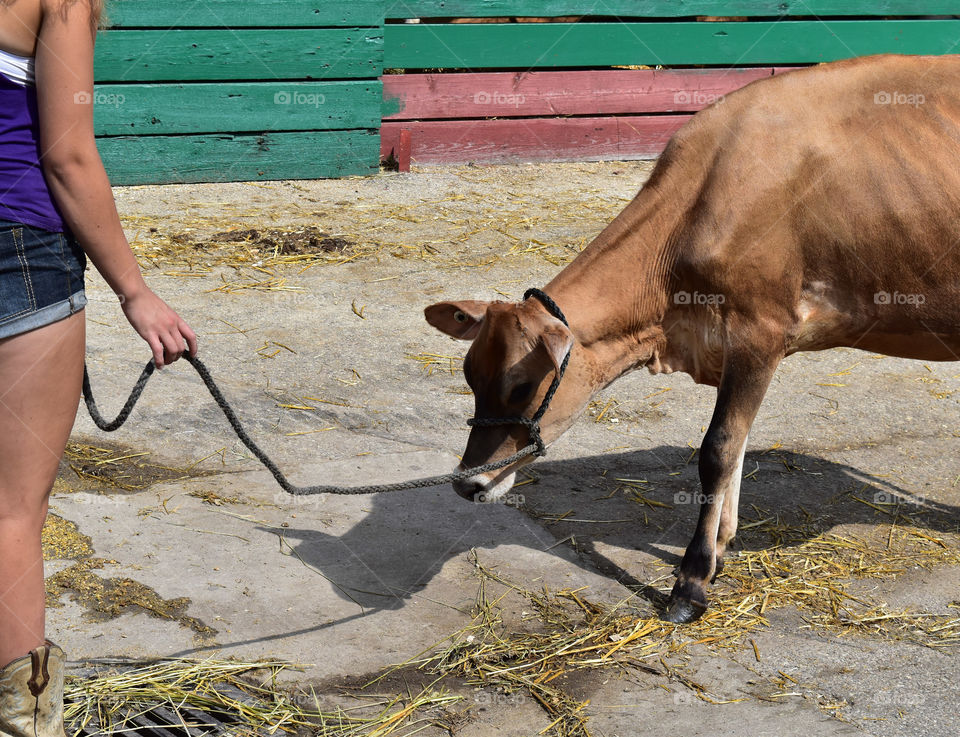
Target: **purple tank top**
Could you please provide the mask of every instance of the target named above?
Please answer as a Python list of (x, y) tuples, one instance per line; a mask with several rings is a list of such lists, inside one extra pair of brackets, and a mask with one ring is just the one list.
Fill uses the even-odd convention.
[(32, 85), (17, 84), (0, 72), (0, 220), (11, 221), (56, 232), (63, 232), (65, 228), (63, 219), (53, 200), (39, 162), (39, 131), (36, 88)]

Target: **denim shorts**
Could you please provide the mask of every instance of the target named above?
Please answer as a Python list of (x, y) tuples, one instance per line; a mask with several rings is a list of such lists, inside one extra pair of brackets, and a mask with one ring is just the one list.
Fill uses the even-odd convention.
[(0, 339), (10, 337), (54, 323), (82, 310), (87, 303), (84, 287), (85, 254), (72, 236), (7, 221), (0, 220)]

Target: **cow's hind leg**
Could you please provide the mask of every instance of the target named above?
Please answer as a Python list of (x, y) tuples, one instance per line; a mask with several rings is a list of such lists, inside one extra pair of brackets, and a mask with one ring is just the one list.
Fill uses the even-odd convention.
[(680, 623), (697, 619), (707, 608), (706, 588), (717, 572), (718, 553), (722, 554), (736, 530), (737, 501), (744, 448), (750, 428), (781, 357), (774, 347), (776, 341), (770, 341), (762, 349), (759, 342), (749, 346), (727, 347), (717, 401), (711, 423), (701, 447), (699, 471), (703, 496), (696, 532), (683, 557), (677, 579), (669, 600), (665, 617), (670, 621)]

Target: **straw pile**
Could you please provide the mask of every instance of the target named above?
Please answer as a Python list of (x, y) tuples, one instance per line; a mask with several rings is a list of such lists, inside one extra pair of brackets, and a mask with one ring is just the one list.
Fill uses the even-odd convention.
[[(852, 593), (855, 579), (891, 579), (911, 569), (960, 564), (960, 536), (894, 524), (880, 526), (870, 538), (853, 535), (816, 534), (796, 527), (788, 527), (775, 518), (768, 518), (754, 525), (776, 542), (772, 548), (744, 552), (729, 562), (724, 572), (716, 606), (696, 625), (705, 635), (700, 641), (727, 644), (739, 641), (749, 631), (768, 624), (765, 613), (786, 606), (796, 607), (810, 628), (827, 629), (841, 637), (855, 632), (896, 640), (907, 640), (936, 649), (957, 647), (960, 643), (960, 616), (935, 615), (890, 609), (881, 599)], [(710, 634), (711, 629), (719, 629), (729, 634)]]
[(315, 694), (288, 694), (277, 685), (277, 674), (290, 666), (277, 662), (243, 662), (204, 660), (169, 660), (126, 671), (101, 673), (91, 678), (68, 677), (65, 693), (67, 733), (74, 736), (84, 729), (96, 729), (95, 734), (137, 733), (138, 727), (151, 721), (179, 725), (205, 733), (217, 726), (203, 712), (229, 727), (229, 734), (240, 735), (291, 733), (304, 729), (320, 737), (386, 737), (405, 727), (405, 735), (438, 721), (446, 708), (460, 699), (440, 689), (428, 687), (416, 693), (388, 698), (375, 696), (363, 697), (356, 707), (323, 709)]

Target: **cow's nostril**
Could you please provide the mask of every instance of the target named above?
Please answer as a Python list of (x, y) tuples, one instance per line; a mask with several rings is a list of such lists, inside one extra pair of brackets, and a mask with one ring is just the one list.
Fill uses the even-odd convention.
[(486, 488), (483, 482), (473, 479), (466, 479), (453, 482), (453, 487), (458, 495), (470, 501), (478, 501), (482, 493)]

